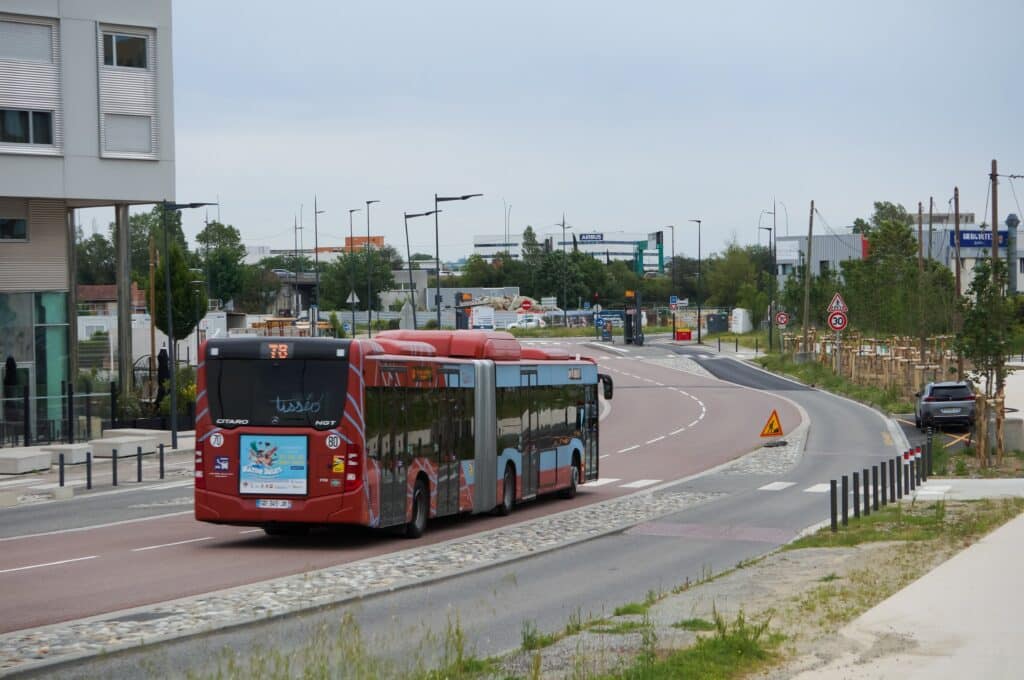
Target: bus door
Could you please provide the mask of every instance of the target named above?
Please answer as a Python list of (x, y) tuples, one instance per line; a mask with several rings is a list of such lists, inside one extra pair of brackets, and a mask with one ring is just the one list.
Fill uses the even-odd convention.
[(438, 438), (436, 442), (437, 493), (437, 516), (456, 514), (459, 509), (460, 476), (458, 447), (460, 434), (458, 430), (460, 416), (459, 401), (461, 394), (461, 376), (458, 367), (443, 367), (438, 370), (444, 380), (444, 386), (439, 389), (438, 410), (436, 423)]
[(408, 429), (406, 423), (405, 389), (398, 386), (398, 374), (404, 371), (404, 367), (384, 367), (381, 371), (393, 373), (386, 380), (386, 386), (382, 388), (384, 422), (381, 432), (381, 487), (380, 491), (381, 505), (381, 520), (383, 527), (403, 523), (406, 518)]
[(599, 471), (599, 447), (598, 430), (599, 407), (596, 384), (584, 386), (584, 403), (581, 415), (583, 427), (580, 428), (584, 438), (584, 454), (585, 480), (597, 480)]
[(525, 500), (535, 497), (538, 491), (540, 451), (540, 406), (537, 399), (537, 393), (538, 377), (536, 369), (520, 369), (520, 379), (521, 393), (523, 398), (522, 405), (524, 412), (524, 421), (522, 425), (522, 468), (520, 472), (520, 483), (521, 497)]

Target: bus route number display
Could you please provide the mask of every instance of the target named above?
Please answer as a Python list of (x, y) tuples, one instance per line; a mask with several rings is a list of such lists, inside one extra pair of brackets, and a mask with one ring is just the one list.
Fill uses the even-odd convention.
[(260, 345), (260, 358), (267, 359), (290, 359), (292, 356), (293, 343), (287, 342), (265, 342)]

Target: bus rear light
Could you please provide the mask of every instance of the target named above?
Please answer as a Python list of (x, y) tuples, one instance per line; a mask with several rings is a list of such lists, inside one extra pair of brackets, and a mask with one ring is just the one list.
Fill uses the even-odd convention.
[(206, 489), (203, 466), (204, 452), (204, 446), (202, 441), (197, 441), (195, 446), (194, 469), (194, 485), (196, 489)]
[(360, 488), (362, 472), (360, 468), (360, 454), (358, 449), (354, 446), (350, 446), (347, 451), (346, 472), (344, 483), (344, 491), (349, 492), (354, 491)]

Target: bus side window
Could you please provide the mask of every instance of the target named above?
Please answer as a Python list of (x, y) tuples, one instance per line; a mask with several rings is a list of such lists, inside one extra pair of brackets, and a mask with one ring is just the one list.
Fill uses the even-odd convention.
[(366, 447), (366, 453), (368, 457), (376, 459), (380, 457), (379, 452), (380, 416), (383, 409), (381, 404), (382, 394), (380, 388), (366, 388), (366, 429), (365, 433)]

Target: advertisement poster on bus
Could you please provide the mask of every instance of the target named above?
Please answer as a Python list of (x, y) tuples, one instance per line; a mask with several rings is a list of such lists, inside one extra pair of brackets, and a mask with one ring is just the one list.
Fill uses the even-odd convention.
[(307, 491), (308, 465), (307, 438), (302, 436), (242, 435), (240, 439), (240, 493), (247, 494), (304, 495)]

